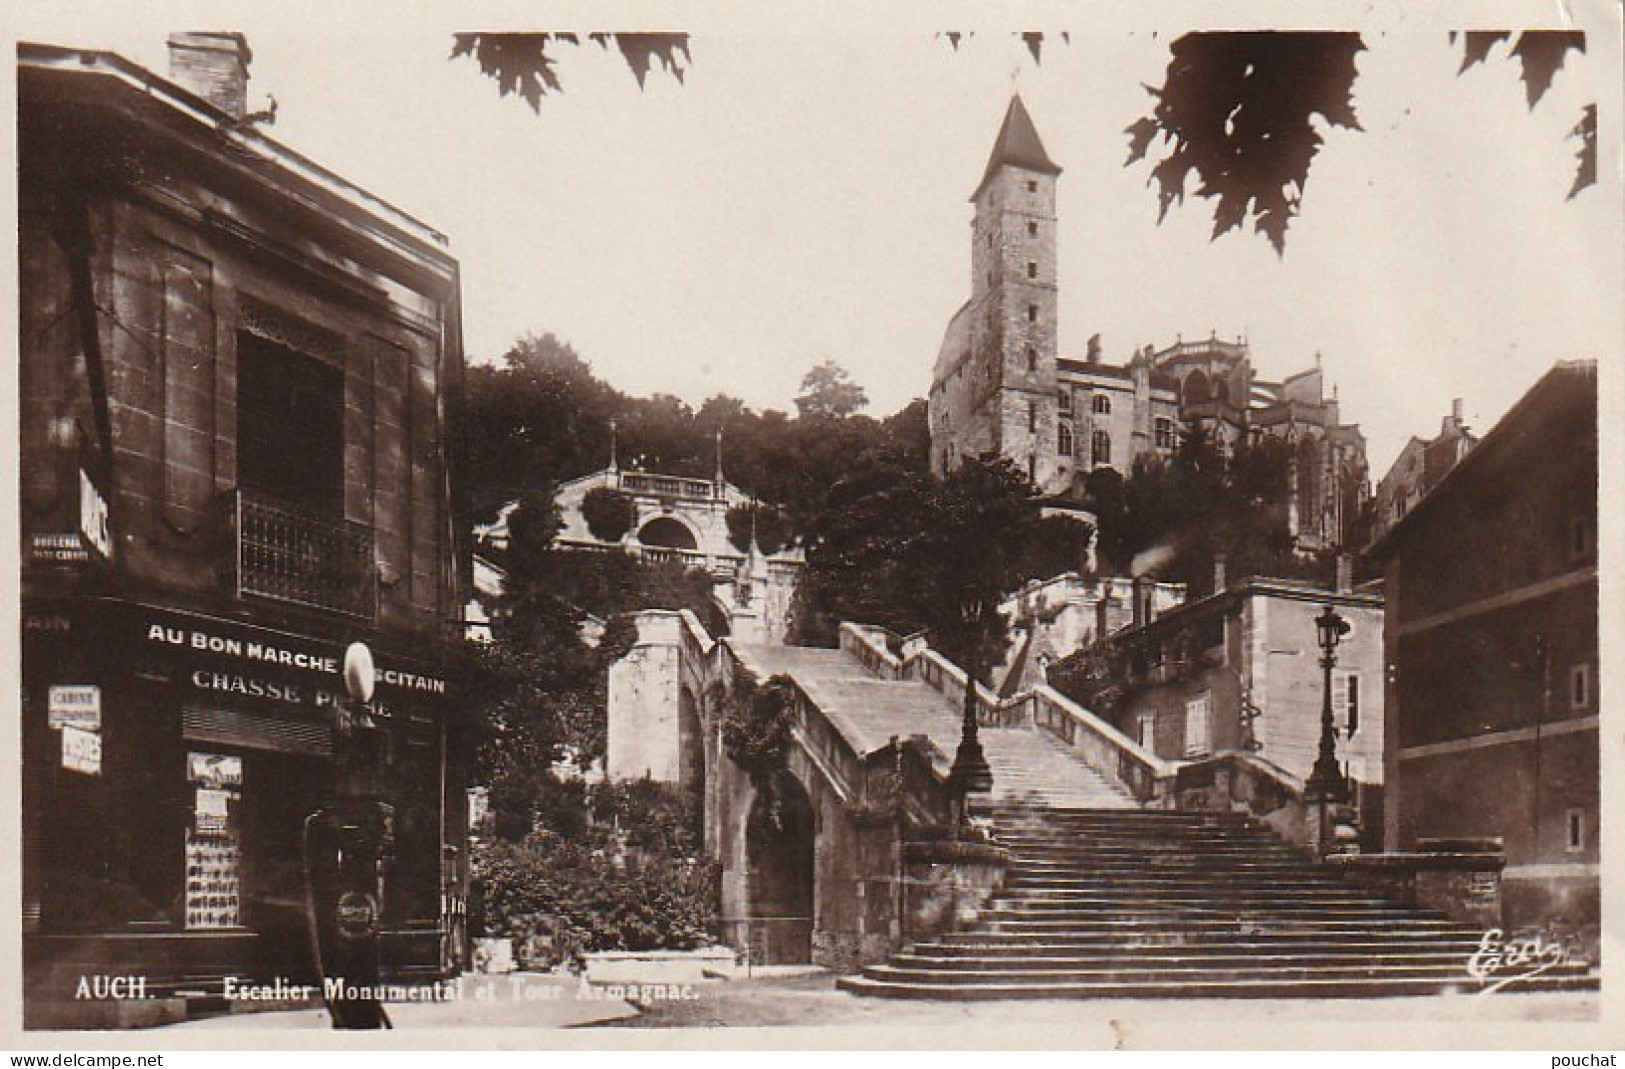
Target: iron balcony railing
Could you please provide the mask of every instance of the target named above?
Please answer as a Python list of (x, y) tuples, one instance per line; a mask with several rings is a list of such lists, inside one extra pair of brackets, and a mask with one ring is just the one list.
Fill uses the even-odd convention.
[(321, 515), (258, 492), (239, 489), (235, 496), (236, 583), (238, 596), (262, 598), (369, 619), (375, 618), (377, 594), (374, 535), (371, 526)]

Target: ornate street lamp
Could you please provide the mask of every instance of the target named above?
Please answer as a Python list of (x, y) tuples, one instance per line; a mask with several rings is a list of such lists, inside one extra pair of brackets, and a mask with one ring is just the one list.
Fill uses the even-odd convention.
[(993, 776), (980, 744), (977, 711), (976, 683), (973, 666), (967, 665), (961, 736), (950, 771), (948, 783), (951, 794), (958, 808), (957, 823), (961, 830), (969, 825), (969, 793), (989, 793), (993, 785)]
[(1322, 613), (1315, 618), (1318, 642), (1322, 652), (1320, 663), (1324, 673), (1324, 690), (1318, 755), (1305, 786), (1305, 800), (1312, 803), (1339, 803), (1347, 800), (1346, 785), (1335, 755), (1335, 734), (1332, 705), (1332, 670), (1336, 664), (1335, 649), (1342, 638), (1350, 632), (1350, 625), (1328, 604)]

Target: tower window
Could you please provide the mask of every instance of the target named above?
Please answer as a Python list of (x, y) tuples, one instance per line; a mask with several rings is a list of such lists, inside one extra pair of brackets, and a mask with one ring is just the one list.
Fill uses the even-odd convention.
[(1036, 370), (1037, 357), (1036, 348), (1029, 346), (1026, 350), (1027, 370), (1031, 372)]
[(1028, 279), (1036, 279), (1037, 275), (1037, 264), (1033, 261), (1028, 261), (1027, 266), (1027, 275)]
[(1103, 430), (1096, 430), (1092, 436), (1092, 462), (1097, 465), (1111, 464), (1111, 443), (1109, 433)]
[(1037, 192), (1038, 185), (1036, 180), (1028, 180), (1026, 184), (1028, 192), (1033, 193)]
[(1029, 433), (1036, 432), (1037, 428), (1038, 419), (1036, 402), (1028, 401), (1028, 417)]
[(1097, 414), (1106, 415), (1110, 415), (1112, 408), (1110, 398), (1104, 395), (1097, 395), (1093, 398), (1092, 405), (1092, 411)]
[(1073, 452), (1073, 436), (1070, 424), (1061, 421), (1058, 425), (1058, 452), (1063, 456), (1071, 456)]
[(1027, 319), (1030, 324), (1036, 322), (1038, 311), (1038, 305), (1030, 303), (1027, 307)]
[(1038, 234), (1038, 222), (1029, 220), (1027, 224), (1027, 232), (1030, 237), (1036, 237)]

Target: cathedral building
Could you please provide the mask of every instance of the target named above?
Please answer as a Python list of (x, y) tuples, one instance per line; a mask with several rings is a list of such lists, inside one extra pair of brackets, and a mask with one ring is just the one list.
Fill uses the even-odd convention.
[(1336, 394), (1326, 397), (1321, 362), (1278, 383), (1256, 377), (1246, 340), (1207, 339), (1138, 348), (1121, 364), (1104, 360), (1098, 334), (1090, 339), (1081, 360), (1058, 353), (1059, 284), (1056, 185), (1062, 169), (1051, 160), (1019, 95), (1012, 98), (982, 178), (972, 196), (972, 295), (950, 320), (935, 366), (929, 400), (933, 472), (941, 476), (967, 456), (1008, 458), (1048, 496), (1062, 495), (1093, 470), (1107, 467), (1126, 475), (1140, 456), (1171, 457), (1182, 427), (1203, 427), (1224, 450), (1243, 440), (1271, 436), (1293, 444), (1291, 527), (1301, 549), (1336, 547), (1349, 541), (1354, 514), (1370, 495), (1364, 440), (1357, 425), (1342, 423)]

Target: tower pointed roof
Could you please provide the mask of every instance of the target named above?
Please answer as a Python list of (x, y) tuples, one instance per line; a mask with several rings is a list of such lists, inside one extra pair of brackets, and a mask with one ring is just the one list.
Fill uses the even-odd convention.
[(980, 183), (972, 196), (973, 200), (1002, 166), (1010, 166), (1054, 176), (1063, 170), (1049, 158), (1040, 138), (1019, 94), (1012, 97)]

